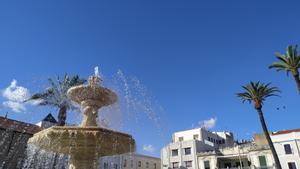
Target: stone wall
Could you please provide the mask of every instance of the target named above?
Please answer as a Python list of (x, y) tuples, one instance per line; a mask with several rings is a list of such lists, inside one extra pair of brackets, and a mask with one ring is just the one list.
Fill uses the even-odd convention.
[(18, 169), (22, 168), (22, 166), (26, 153), (26, 148), (28, 139), (32, 136), (32, 134), (24, 133), (8, 129), (1, 129), (0, 127), (0, 169)]
[(8, 117), (1, 117), (0, 115), (0, 169), (17, 169), (22, 168), (22, 165), (24, 161), (26, 153), (27, 140), (42, 129), (40, 127), (33, 124), (23, 122), (7, 118)]

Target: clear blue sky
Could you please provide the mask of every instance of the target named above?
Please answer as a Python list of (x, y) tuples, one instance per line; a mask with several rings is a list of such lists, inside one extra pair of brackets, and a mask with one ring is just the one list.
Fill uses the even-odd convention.
[[(167, 129), (162, 138), (156, 135), (157, 130), (154, 126), (142, 125), (134, 132), (141, 153), (147, 153), (142, 150), (141, 145), (152, 144), (156, 149), (153, 155), (158, 155), (161, 147), (170, 141), (172, 131), (188, 129), (200, 121), (213, 117), (217, 118), (217, 124), (213, 130), (227, 130), (235, 132), (239, 138), (249, 138), (255, 132), (262, 132), (256, 113), (251, 105), (243, 104), (235, 97), (235, 93), (240, 91), (240, 86), (251, 80), (260, 80), (264, 82), (271, 82), (282, 89), (281, 98), (272, 98), (267, 101), (264, 108), (266, 120), (271, 130), (277, 130), (293, 128), (299, 128), (299, 96), (292, 78), (267, 68), (269, 64), (275, 60), (274, 51), (284, 52), (285, 47), (289, 44), (300, 44), (299, 1), (263, 1), (259, 0), (245, 1), (234, 0), (224, 1), (185, 1), (181, 0), (121, 1), (108, 0), (104, 1), (91, 0), (87, 1), (31, 0), (23, 1), (5, 0), (0, 2), (0, 69), (1, 75), (0, 88), (5, 89), (14, 78), (18, 81), (18, 85), (26, 87), (32, 92), (42, 88), (41, 84), (47, 84), (47, 78), (66, 73), (77, 74), (85, 77), (91, 74), (95, 65), (100, 65), (103, 74), (112, 75), (120, 68), (126, 75), (138, 77), (155, 99), (165, 109), (161, 124)], [(47, 113), (47, 109), (39, 108), (31, 113), (10, 113), (10, 117), (24, 121), (35, 122)], [(7, 109), (2, 109), (0, 115), (4, 115)], [(1, 103), (5, 100), (1, 97)]]

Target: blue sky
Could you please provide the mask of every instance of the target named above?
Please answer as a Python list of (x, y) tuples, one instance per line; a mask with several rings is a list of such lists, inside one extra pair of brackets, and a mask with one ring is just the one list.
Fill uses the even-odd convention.
[[(253, 133), (262, 132), (256, 113), (251, 105), (243, 104), (235, 96), (241, 86), (251, 80), (260, 80), (264, 82), (272, 82), (282, 90), (281, 97), (269, 99), (264, 105), (265, 117), (270, 129), (275, 130), (298, 128), (299, 110), (298, 106), (299, 99), (293, 79), (282, 73), (278, 73), (267, 68), (274, 59), (274, 51), (283, 52), (288, 44), (299, 44), (300, 25), (299, 18), (299, 1), (240, 1), (236, 0), (224, 1), (183, 1), (177, 0), (155, 1), (111, 1), (78, 1), (38, 0), (18, 1), (0, 1), (0, 66), (1, 78), (0, 87), (2, 91), (9, 86), (13, 79), (17, 79), (17, 85), (25, 87), (32, 93), (39, 91), (47, 86), (47, 78), (62, 75), (66, 72), (86, 77), (92, 73), (94, 66), (99, 65), (103, 74), (108, 77), (114, 74), (120, 69), (128, 77), (135, 76), (147, 87), (147, 91), (153, 101), (163, 107), (163, 111), (158, 113), (161, 118), (160, 123), (164, 131), (163, 136), (159, 136), (157, 127), (147, 120), (138, 123), (130, 130), (137, 140), (139, 152), (158, 156), (161, 147), (170, 141), (172, 132), (195, 127), (201, 121), (213, 118), (217, 119), (216, 126), (211, 130), (225, 130), (234, 131), (237, 138), (250, 138)], [(55, 111), (48, 108), (30, 106), (23, 112), (15, 113), (6, 108), (2, 107), (0, 115), (4, 115), (7, 110), (11, 118), (35, 123), (50, 111)], [(157, 150), (151, 153), (143, 151), (143, 145), (152, 145)], [(5, 102), (7, 98), (1, 97), (0, 101)]]

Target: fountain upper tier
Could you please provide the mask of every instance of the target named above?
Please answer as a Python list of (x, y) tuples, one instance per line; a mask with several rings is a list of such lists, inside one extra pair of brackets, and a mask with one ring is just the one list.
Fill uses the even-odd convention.
[(88, 85), (82, 85), (73, 87), (68, 90), (67, 94), (70, 99), (75, 102), (81, 105), (82, 108), (83, 118), (81, 125), (83, 127), (98, 126), (96, 121), (98, 114), (97, 110), (101, 108), (101, 107), (108, 106), (116, 102), (117, 100), (117, 95), (112, 91), (108, 89), (101, 86), (100, 87), (100, 82), (101, 80), (98, 74), (93, 76), (90, 76), (88, 81)]
[(73, 101), (81, 105), (83, 104), (83, 105), (87, 102), (89, 102), (98, 108), (102, 108), (101, 107), (110, 105), (116, 102), (117, 100), (117, 95), (112, 91), (108, 89), (101, 86), (100, 85), (100, 81), (101, 81), (100, 77), (96, 76), (90, 76), (88, 81), (88, 85), (81, 85), (70, 88), (67, 93), (69, 98)]

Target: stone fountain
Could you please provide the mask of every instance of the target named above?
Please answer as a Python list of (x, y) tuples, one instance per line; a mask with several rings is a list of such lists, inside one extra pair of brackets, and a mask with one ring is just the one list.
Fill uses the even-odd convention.
[(95, 69), (95, 75), (89, 77), (88, 85), (81, 85), (70, 88), (67, 93), (68, 97), (73, 101), (81, 106), (81, 111), (83, 115), (83, 119), (80, 126), (57, 126), (46, 129), (34, 135), (27, 143), (33, 144), (42, 149), (49, 151), (66, 154), (70, 156), (69, 165), (69, 169), (96, 169), (98, 165), (98, 161), (99, 157), (135, 151), (135, 142), (131, 135), (111, 130), (98, 127), (97, 122), (98, 110), (102, 107), (111, 105), (117, 101), (117, 95), (112, 91), (99, 85), (101, 81), (97, 66)]

